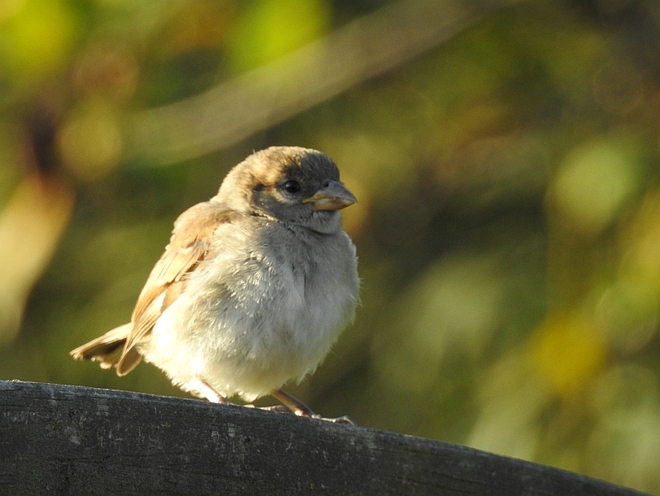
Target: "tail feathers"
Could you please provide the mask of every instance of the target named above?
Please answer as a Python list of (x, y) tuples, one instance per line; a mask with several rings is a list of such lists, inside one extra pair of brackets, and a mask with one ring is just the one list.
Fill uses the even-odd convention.
[(117, 375), (121, 377), (127, 374), (134, 368), (138, 365), (142, 357), (134, 346), (132, 348), (126, 351), (118, 358), (117, 369)]
[[(132, 330), (133, 324), (129, 323), (110, 330), (105, 334), (71, 351), (70, 354), (75, 360), (88, 360), (99, 361), (101, 368), (108, 369), (116, 365), (120, 358), (127, 338)], [(139, 354), (137, 359), (132, 365), (132, 369), (139, 361)]]

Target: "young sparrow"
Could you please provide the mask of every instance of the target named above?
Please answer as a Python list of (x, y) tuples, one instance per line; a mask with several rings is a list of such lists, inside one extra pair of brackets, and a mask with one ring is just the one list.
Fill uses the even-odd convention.
[(347, 323), (352, 320), (357, 302), (359, 285), (355, 247), (342, 228), (339, 210), (356, 202), (352, 193), (341, 184), (337, 167), (333, 161), (319, 151), (294, 147), (272, 147), (253, 154), (229, 172), (216, 196), (187, 210), (176, 220), (170, 242), (152, 271), (137, 301), (130, 323), (118, 327), (72, 351), (70, 355), (79, 360), (98, 360), (102, 368), (115, 367), (119, 377), (129, 373), (143, 358), (164, 371), (173, 383), (185, 391), (217, 403), (225, 403), (228, 397), (238, 395), (249, 402), (269, 393), (297, 415), (313, 416), (308, 407), (281, 389), (288, 380), (300, 381), (320, 364)]

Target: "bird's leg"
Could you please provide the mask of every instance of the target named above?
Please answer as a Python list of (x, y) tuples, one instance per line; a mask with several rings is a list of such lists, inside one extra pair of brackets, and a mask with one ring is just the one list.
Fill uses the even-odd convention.
[(270, 394), (274, 397), (284, 405), (296, 415), (298, 416), (311, 417), (315, 416), (314, 412), (304, 403), (288, 393), (281, 389), (277, 389)]
[(201, 379), (196, 378), (191, 381), (185, 385), (186, 389), (199, 395), (205, 398), (210, 402), (215, 403), (224, 404), (228, 403), (227, 399), (222, 395), (216, 391), (205, 381)]
[(282, 389), (277, 389), (270, 394), (278, 400), (296, 415), (299, 416), (314, 418), (339, 423), (344, 423), (352, 425), (356, 425), (348, 416), (344, 416), (336, 418), (325, 418), (316, 414), (304, 403)]

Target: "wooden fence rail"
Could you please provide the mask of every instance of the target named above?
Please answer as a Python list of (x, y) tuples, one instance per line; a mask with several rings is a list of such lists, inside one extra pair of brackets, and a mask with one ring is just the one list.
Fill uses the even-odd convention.
[(99, 389), (35, 383), (0, 381), (0, 493), (13, 495), (52, 494), (113, 494), (117, 495), (180, 494), (192, 495), (211, 494), (279, 495), (302, 494), (363, 495), (471, 495), (631, 495), (640, 493), (573, 473), (450, 444), (359, 427), (342, 425), (234, 406), (217, 405), (201, 401)]

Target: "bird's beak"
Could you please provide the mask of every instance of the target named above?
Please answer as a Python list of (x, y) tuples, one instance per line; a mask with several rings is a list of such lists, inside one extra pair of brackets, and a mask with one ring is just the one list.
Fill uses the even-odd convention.
[(313, 203), (315, 210), (319, 210), (330, 211), (342, 209), (357, 202), (355, 196), (343, 185), (339, 181), (332, 180), (327, 185), (316, 192), (313, 196), (303, 199), (303, 203)]

